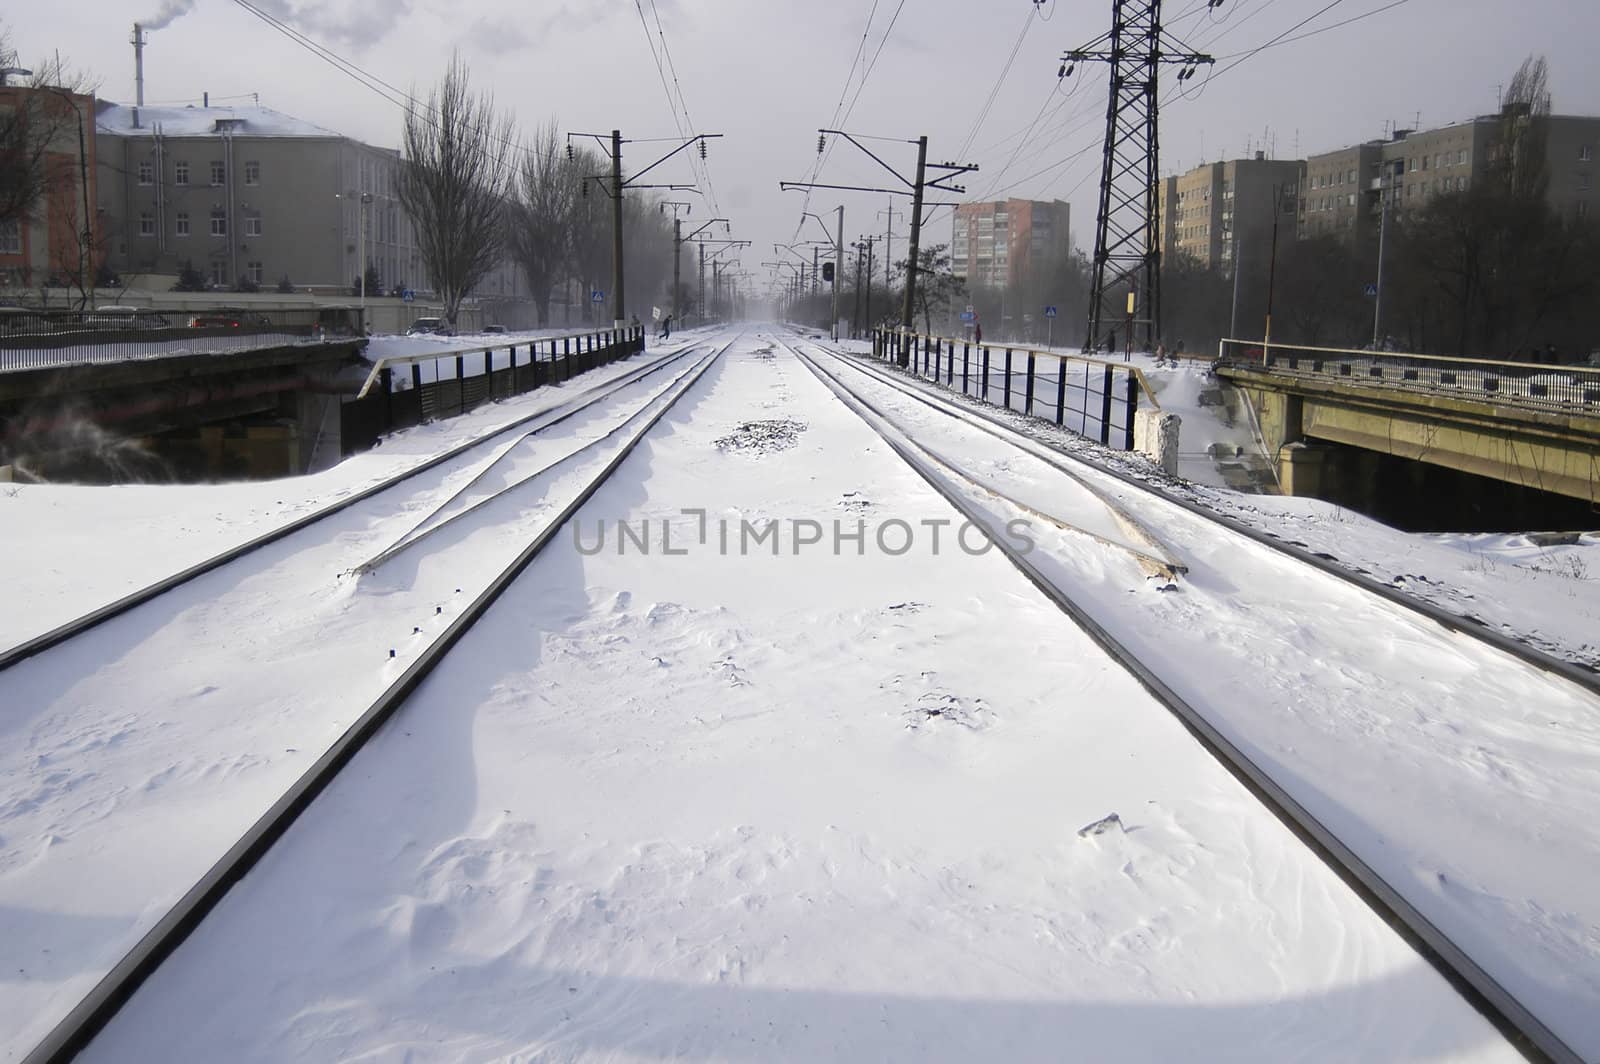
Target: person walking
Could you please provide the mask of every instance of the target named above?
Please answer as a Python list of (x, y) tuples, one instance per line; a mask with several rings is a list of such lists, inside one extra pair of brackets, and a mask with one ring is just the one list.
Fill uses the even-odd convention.
[(660, 339), (666, 339), (670, 338), (672, 321), (672, 315), (668, 314), (663, 318), (659, 336)]

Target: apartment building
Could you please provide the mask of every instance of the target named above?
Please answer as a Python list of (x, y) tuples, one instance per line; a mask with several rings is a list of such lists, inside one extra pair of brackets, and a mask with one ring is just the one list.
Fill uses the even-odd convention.
[(1033, 271), (1067, 249), (1070, 238), (1070, 205), (1065, 201), (1006, 200), (963, 204), (956, 208), (951, 243), (952, 272), (977, 286), (1008, 287), (1030, 278)]
[(1299, 160), (1268, 159), (1259, 151), (1254, 158), (1209, 163), (1159, 181), (1157, 191), (1159, 243), (1164, 259), (1183, 254), (1205, 267), (1232, 272), (1236, 247), (1242, 254), (1271, 242), (1274, 203), (1285, 213), (1279, 220), (1279, 242), (1294, 240), (1295, 226), (1292, 212), (1303, 177), (1305, 164)]
[[(1299, 221), (1301, 238), (1327, 234), (1360, 241), (1376, 233), (1384, 199), (1392, 211), (1402, 212), (1422, 207), (1444, 193), (1465, 191), (1487, 176), (1503, 159), (1506, 116), (1490, 115), (1426, 130), (1396, 130), (1389, 138), (1308, 157)], [(1555, 115), (1545, 118), (1546, 199), (1563, 218), (1590, 217), (1595, 194), (1595, 151), (1600, 142), (1600, 117)]]
[[(174, 275), (189, 262), (213, 285), (228, 288), (247, 281), (268, 289), (285, 280), (298, 289), (348, 290), (363, 273), (363, 263), (377, 269), (382, 290), (429, 288), (411, 222), (398, 199), (400, 152), (363, 143), (305, 121), (260, 106), (140, 107), (101, 103), (95, 120), (100, 140), (100, 202), (108, 222), (109, 262), (123, 274)], [(514, 298), (527, 295), (519, 271), (506, 262), (481, 284), (476, 295)]]
[(81, 275), (91, 282), (99, 262), (101, 223), (94, 206), (98, 201), (97, 143), (93, 119), (94, 97), (58, 88), (0, 85), (0, 111), (22, 126), (23, 150), (42, 149), (44, 190), (36, 202), (18, 205), (21, 210), (0, 221), (0, 288), (32, 288), (52, 282), (65, 285)]

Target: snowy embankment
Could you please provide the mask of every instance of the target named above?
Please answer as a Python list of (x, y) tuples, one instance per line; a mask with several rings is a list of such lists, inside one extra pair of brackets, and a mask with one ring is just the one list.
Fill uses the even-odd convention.
[[(1591, 693), (1181, 510), (1084, 470), (1189, 567), (1170, 594), (1132, 594), (1109, 574), (1102, 551), (1079, 536), (1035, 552), (1035, 562), (1112, 633), (1513, 994), (1583, 1052), (1600, 1053), (1586, 1020), (1600, 1003), (1600, 954), (1592, 949), (1600, 907), (1588, 885), (1600, 880), (1600, 829), (1590, 811), (1600, 807), (1600, 703)], [(1004, 494), (1087, 529), (1106, 509), (1057, 472), (969, 425), (941, 415), (875, 378), (841, 367), (848, 379), (923, 444), (949, 456)], [(975, 502), (1003, 521), (1013, 511), (976, 492)]]
[[(580, 513), (577, 530), (537, 561), (339, 781), (93, 1045), (85, 1059), (634, 1059), (1059, 1060), (1064, 1048), (1087, 1059), (1514, 1060), (1516, 1053), (1124, 674), (995, 553), (972, 555), (929, 531), (953, 511), (799, 366), (748, 340), (696, 387)], [(743, 522), (778, 521), (779, 539), (747, 550)], [(648, 556), (617, 533), (617, 522), (650, 529)], [(875, 534), (895, 520), (913, 531), (908, 549)], [(1143, 584), (1136, 567), (1108, 559), (1109, 578)], [(834, 550), (833, 525), (867, 534)]]

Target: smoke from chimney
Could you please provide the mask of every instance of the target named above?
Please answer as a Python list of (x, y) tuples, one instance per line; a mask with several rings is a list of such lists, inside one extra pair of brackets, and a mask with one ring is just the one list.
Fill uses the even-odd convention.
[(191, 11), (194, 6), (194, 0), (163, 0), (162, 6), (156, 15), (149, 18), (140, 20), (139, 24), (147, 30), (156, 30), (164, 28), (177, 18)]

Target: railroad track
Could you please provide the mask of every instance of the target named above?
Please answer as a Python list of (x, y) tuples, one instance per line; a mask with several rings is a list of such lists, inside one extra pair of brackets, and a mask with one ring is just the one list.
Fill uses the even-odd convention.
[[(736, 339), (717, 344), (651, 402), (649, 416), (628, 419), (634, 426), (612, 456), (460, 613), (420, 651), (410, 665), (386, 689), (111, 970), (24, 1058), (24, 1064), (61, 1064), (76, 1058), (142, 985), (222, 901), (232, 887), (248, 874), (359, 752), (400, 709), (414, 691), (550, 543), (655, 426), (690, 391)], [(585, 450), (618, 434), (611, 432), (584, 445)]]
[(514, 445), (588, 410), (626, 388), (681, 361), (706, 343), (693, 343), (603, 383), (587, 388), (557, 406), (533, 413), (464, 442), (428, 460), (283, 525), (129, 593), (105, 605), (0, 652), (0, 672), (160, 597), (168, 592), (412, 480), (432, 470), (511, 436)]
[[(1023, 514), (1029, 510), (911, 437), (915, 434), (881, 404), (864, 395), (859, 385), (864, 377), (1016, 447), (1079, 483), (1099, 467), (1070, 468), (1059, 454), (993, 418), (936, 399), (859, 360), (808, 344), (826, 357), (821, 360), (786, 344), (802, 363), (897, 454), (974, 525), (988, 533), (989, 540), (1019, 570), (1175, 716), (1189, 732), (1452, 985), (1530, 1059), (1576, 1064), (1582, 1057), (1525, 1004), (1293, 794), (1216, 723), (1213, 707), (1184, 696), (1150, 659), (1117, 633), (1105, 607), (1049, 571), (1018, 545), (990, 531), (994, 520), (973, 498), (974, 489)], [(1594, 692), (1594, 678), (1551, 667), (1551, 672)], [(1449, 626), (1498, 651), (1505, 649), (1471, 626)], [(1296, 553), (1256, 535), (1249, 539), (1295, 558)], [(1319, 565), (1317, 569), (1360, 587), (1340, 571)], [(1124, 481), (1154, 495), (1153, 489)]]

